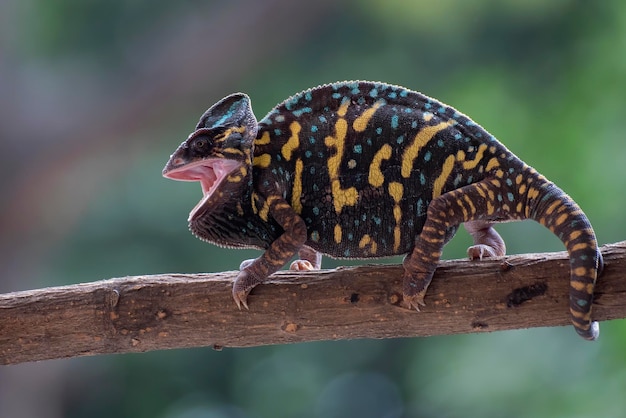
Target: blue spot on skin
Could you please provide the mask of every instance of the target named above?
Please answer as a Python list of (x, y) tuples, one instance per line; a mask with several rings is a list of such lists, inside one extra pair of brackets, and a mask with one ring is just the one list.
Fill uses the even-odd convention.
[(249, 229), (253, 229), (254, 226), (253, 225), (250, 221), (249, 223), (248, 221), (247, 226)]
[(327, 120), (325, 116), (321, 115), (318, 118), (320, 122), (325, 123), (327, 123)]
[(421, 217), (425, 215), (423, 200), (421, 199), (420, 198), (417, 202), (417, 208), (416, 212), (418, 217)]
[(310, 150), (306, 150), (305, 153), (305, 157), (310, 158), (312, 156), (312, 152)]
[(508, 194), (507, 192), (507, 197), (510, 202), (513, 202), (514, 200), (514, 196), (510, 191)]
[(313, 214), (317, 216), (319, 215), (319, 211), (320, 212), (318, 207), (316, 206), (317, 207), (313, 207), (312, 210)]
[(421, 185), (425, 185), (426, 183), (426, 179), (423, 173), (420, 173), (420, 183)]
[(454, 135), (454, 139), (459, 140), (462, 138), (462, 134), (458, 132)]
[(465, 123), (466, 126), (474, 126), (476, 125), (475, 122), (474, 122), (471, 120), (467, 120)]
[(372, 145), (372, 141), (371, 138), (367, 138), (366, 143), (371, 146)]
[(356, 87), (352, 89), (351, 92), (352, 95), (356, 95), (360, 94), (360, 90)]
[(312, 111), (313, 110), (309, 107), (307, 107), (297, 110), (295, 110), (292, 112), (294, 116), (299, 117), (303, 114), (306, 113), (311, 113)]
[(397, 129), (398, 127), (398, 115), (393, 115), (391, 118), (391, 126), (393, 129)]
[(439, 107), (437, 111), (439, 112), (437, 113), (445, 113), (446, 110), (445, 107), (441, 106), (442, 107)]
[(318, 157), (320, 158), (324, 158), (324, 154), (321, 150), (319, 153), (318, 151)]
[(581, 260), (587, 260), (588, 258), (586, 254), (581, 254), (578, 258)]
[[(509, 178), (507, 178), (506, 181), (505, 181), (508, 186), (512, 186), (512, 182), (513, 183), (511, 179)], [(508, 194), (511, 195), (511, 193)]]
[(391, 99), (395, 99), (397, 97), (397, 93), (395, 92), (390, 92), (388, 95), (389, 98)]
[(315, 144), (316, 140), (316, 138), (312, 136), (310, 138), (309, 136), (309, 141), (311, 144)]
[(444, 141), (441, 139), (440, 138), (437, 142), (438, 146), (440, 147), (444, 147)]
[(376, 216), (373, 217), (374, 222), (378, 225), (380, 225), (382, 221), (381, 218), (380, 218)]
[(362, 214), (361, 218), (363, 222), (365, 222), (367, 218), (367, 214), (363, 213), (365, 214)]
[(317, 231), (312, 231), (310, 235), (310, 239), (315, 242), (318, 242), (320, 238), (319, 232)]
[(472, 184), (473, 178), (474, 177), (470, 175), (467, 180), (467, 184)]
[(351, 241), (352, 241), (354, 237), (352, 232), (349, 232), (347, 236), (348, 240)]
[(319, 188), (317, 184), (315, 182), (312, 187), (313, 191), (315, 192), (319, 191)]
[(509, 167), (509, 173), (512, 174), (514, 173), (515, 169), (511, 167), (510, 169)]
[(275, 121), (279, 123), (284, 122), (285, 118), (284, 115), (280, 114), (275, 117)]
[(332, 98), (337, 99), (341, 98), (342, 96), (341, 94), (336, 92), (337, 93), (333, 93), (332, 96)]
[(402, 144), (404, 140), (404, 136), (403, 135), (399, 136), (396, 140), (397, 144)]
[(379, 135), (383, 134), (382, 133), (382, 129), (381, 127), (377, 127), (376, 129), (376, 133)]
[(378, 90), (375, 88), (371, 90), (369, 94), (370, 96), (370, 97), (374, 98), (378, 96)]
[(277, 172), (276, 168), (272, 168), (272, 170), (271, 170), (274, 175), (278, 174), (277, 173)]
[(276, 136), (280, 136), (282, 133), (283, 132), (279, 129), (275, 129), (274, 132)]
[(408, 92), (407, 90), (403, 90), (399, 93), (400, 97), (406, 97), (408, 96)]
[(430, 109), (432, 106), (430, 102), (426, 102), (424, 105), (425, 110), (426, 109)]
[(305, 93), (305, 98), (307, 101), (311, 101), (312, 99), (312, 95), (310, 91)]
[(412, 121), (411, 126), (412, 128), (416, 128), (418, 124), (417, 121), (413, 120), (415, 121)]
[(315, 166), (311, 166), (309, 169), (310, 174), (313, 174), (311, 175), (315, 174), (316, 171)]
[(502, 202), (502, 199), (503, 201), (502, 195), (498, 194), (497, 196), (497, 200), (500, 202)]
[(357, 226), (359, 226), (360, 222), (358, 219), (355, 219), (354, 221), (354, 225)]
[(318, 129), (317, 125), (312, 125), (311, 128), (310, 127), (312, 133), (314, 133), (318, 131)]
[(424, 155), (424, 161), (430, 161), (430, 160), (432, 156), (431, 152), (429, 151), (427, 151)]
[[(279, 161), (283, 160), (282, 159), (282, 156), (279, 154), (276, 155), (276, 160)], [(282, 174), (282, 166), (280, 169), (280, 170)]]
[(585, 307), (588, 303), (586, 300), (582, 299), (578, 299), (576, 303), (577, 303), (577, 305), (581, 307)]
[(353, 148), (353, 152), (357, 154), (361, 154), (362, 152), (362, 145), (360, 144), (355, 144)]
[(405, 113), (410, 113), (414, 110), (409, 107), (405, 107), (404, 110)]
[(475, 135), (477, 138), (481, 138), (482, 137), (482, 133), (480, 132), (476, 132)]

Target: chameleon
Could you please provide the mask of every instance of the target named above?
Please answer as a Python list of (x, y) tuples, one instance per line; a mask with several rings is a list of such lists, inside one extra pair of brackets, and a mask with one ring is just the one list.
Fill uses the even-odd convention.
[(248, 293), (297, 255), (291, 270), (321, 269), (322, 254), (336, 258), (375, 258), (404, 254), (401, 303), (410, 310), (420, 310), (445, 244), (454, 236), (461, 223), (474, 239), (468, 253), (470, 259), (505, 256), (505, 243), (493, 227), (495, 223), (531, 219), (545, 226), (563, 242), (570, 258), (570, 286), (569, 307), (572, 323), (578, 334), (589, 341), (599, 337), (599, 324), (591, 319), (594, 285), (603, 265), (594, 230), (580, 206), (562, 190), (516, 156), (487, 131), (463, 113), (431, 97), (397, 85), (365, 81), (349, 81), (326, 84), (297, 93), (276, 106), (259, 122), (255, 117), (248, 94), (234, 93), (218, 101), (202, 115), (195, 129), (170, 157), (162, 173), (168, 179), (200, 182), (203, 196), (188, 217), (190, 231), (202, 240), (228, 248), (256, 248), (264, 251), (258, 259), (243, 261), (231, 291), (237, 306), (248, 308)]

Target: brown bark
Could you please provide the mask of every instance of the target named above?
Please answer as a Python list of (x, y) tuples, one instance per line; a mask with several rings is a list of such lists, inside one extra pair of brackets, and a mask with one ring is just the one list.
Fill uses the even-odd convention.
[[(128, 277), (75, 285), (18, 292), (0, 295), (0, 364), (5, 364), (106, 353), (121, 353), (202, 346), (225, 347), (241, 347), (323, 340), (407, 337), (494, 331), (520, 328), (569, 325), (568, 290), (569, 262), (566, 252), (519, 255), (479, 262), (457, 260), (441, 262), (426, 298), (427, 305), (419, 314), (400, 307), (402, 267), (395, 265), (375, 265), (300, 273), (279, 271), (270, 283), (255, 288), (249, 298), (250, 311), (237, 309), (231, 297), (231, 284), (237, 272), (207, 274), (170, 274)], [(593, 317), (600, 321), (626, 317), (626, 242), (603, 246), (605, 270), (597, 285)]]

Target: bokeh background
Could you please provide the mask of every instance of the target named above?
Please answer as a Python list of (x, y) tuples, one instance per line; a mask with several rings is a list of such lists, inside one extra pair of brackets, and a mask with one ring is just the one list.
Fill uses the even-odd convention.
[[(212, 1), (120, 0), (2, 0), (0, 10), (0, 293), (138, 274), (232, 270), (257, 252), (219, 249), (195, 239), (187, 230), (185, 217), (201, 196), (199, 185), (167, 181), (159, 174), (170, 153), (189, 133), (206, 107), (235, 90), (249, 93), (258, 119), (287, 96), (317, 84), (345, 79), (371, 79), (400, 84), (438, 98), (470, 115), (522, 158), (574, 196), (593, 222), (601, 244), (626, 239), (623, 211), (626, 206), (626, 146), (624, 135), (626, 100), (626, 3), (617, 0), (596, 2), (578, 0), (370, 1), (216, 0)], [(197, 418), (255, 417), (622, 417), (626, 412), (626, 321), (602, 323), (602, 335), (597, 343), (582, 342), (570, 327), (416, 339), (340, 341), (217, 351), (207, 348), (58, 360), (0, 368), (0, 418), (116, 417)], [(525, 222), (499, 227), (511, 253), (563, 250), (561, 242), (535, 223)], [(444, 258), (462, 258), (470, 239), (463, 230), (445, 249)], [(339, 264), (325, 259), (327, 268)]]

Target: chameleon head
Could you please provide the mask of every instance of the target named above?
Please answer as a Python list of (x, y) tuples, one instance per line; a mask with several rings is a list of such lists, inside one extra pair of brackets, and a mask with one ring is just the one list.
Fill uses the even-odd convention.
[(238, 93), (226, 97), (207, 110), (201, 118), (194, 131), (177, 149), (171, 156), (163, 170), (163, 176), (174, 180), (187, 181), (197, 181), (201, 183), (204, 198), (190, 211), (189, 220), (191, 221), (202, 215), (210, 209), (212, 198), (227, 178), (229, 184), (243, 183), (251, 165), (252, 146), (257, 130), (257, 122), (250, 106), (249, 96)]

